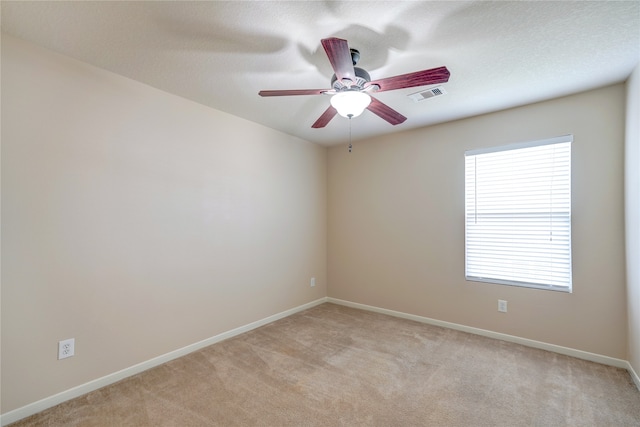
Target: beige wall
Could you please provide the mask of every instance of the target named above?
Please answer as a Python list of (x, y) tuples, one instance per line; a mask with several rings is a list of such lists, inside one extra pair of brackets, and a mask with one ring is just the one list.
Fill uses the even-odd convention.
[[(322, 297), (326, 295), (326, 149), (55, 54), (2, 35), (2, 412), (6, 412), (179, 348)], [(76, 341), (76, 357), (57, 361), (57, 341), (73, 337)], [(317, 277), (317, 287), (309, 288), (311, 276)]]
[[(328, 160), (328, 284), (328, 296), (336, 298), (517, 336), (622, 359), (627, 359), (627, 324), (625, 294), (623, 183), (623, 166), (625, 87), (621, 84), (581, 94), (496, 113), (354, 143), (354, 151), (350, 155), (344, 146), (330, 148)], [(570, 133), (574, 135), (572, 150), (572, 188), (573, 294), (464, 281), (464, 150), (553, 137)], [(497, 313), (497, 299), (508, 300), (508, 314)], [(438, 108), (435, 102), (420, 108)]]
[(640, 375), (640, 66), (637, 66), (627, 83), (627, 96), (625, 162), (626, 230), (627, 288), (628, 322), (629, 333), (628, 338), (629, 352), (628, 359), (637, 375)]

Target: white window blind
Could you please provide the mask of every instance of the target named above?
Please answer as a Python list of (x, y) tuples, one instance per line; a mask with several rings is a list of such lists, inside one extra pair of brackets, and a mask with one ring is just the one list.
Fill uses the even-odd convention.
[(571, 291), (571, 144), (573, 137), (569, 135), (546, 140), (514, 144), (502, 147), (467, 151), (465, 155), (466, 267), (466, 280), (497, 283), (555, 290)]

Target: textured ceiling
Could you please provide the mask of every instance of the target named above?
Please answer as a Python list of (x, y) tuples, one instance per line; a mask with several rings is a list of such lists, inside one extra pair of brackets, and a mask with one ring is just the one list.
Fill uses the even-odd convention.
[(323, 129), (311, 129), (311, 125), (329, 105), (328, 95), (267, 98), (257, 96), (260, 89), (329, 89), (332, 70), (319, 41), (323, 38), (340, 36), (361, 52), (360, 65), (376, 79), (447, 65), (452, 76), (443, 86), (448, 94), (416, 103), (406, 96), (427, 87), (383, 92), (375, 96), (407, 117), (407, 121), (394, 127), (368, 111), (351, 122), (354, 139), (429, 125), (534, 102), (624, 81), (640, 60), (640, 1), (548, 2), (362, 1), (252, 1), (64, 2), (1, 1), (1, 31), (171, 93), (323, 145), (342, 143), (348, 138), (348, 120), (337, 116)]

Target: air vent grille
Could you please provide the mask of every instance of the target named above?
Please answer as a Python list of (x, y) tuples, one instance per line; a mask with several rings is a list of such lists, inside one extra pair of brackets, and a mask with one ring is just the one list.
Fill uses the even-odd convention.
[(430, 89), (418, 92), (408, 95), (414, 102), (418, 102), (423, 101), (430, 98), (443, 95), (447, 93), (442, 86), (438, 86)]

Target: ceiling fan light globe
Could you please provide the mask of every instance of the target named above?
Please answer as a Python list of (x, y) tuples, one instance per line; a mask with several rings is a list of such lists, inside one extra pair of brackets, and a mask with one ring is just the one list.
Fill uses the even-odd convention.
[(337, 110), (338, 114), (344, 117), (357, 117), (367, 108), (371, 101), (371, 97), (365, 93), (357, 91), (343, 91), (345, 92), (340, 92), (332, 96), (330, 101), (332, 106)]

